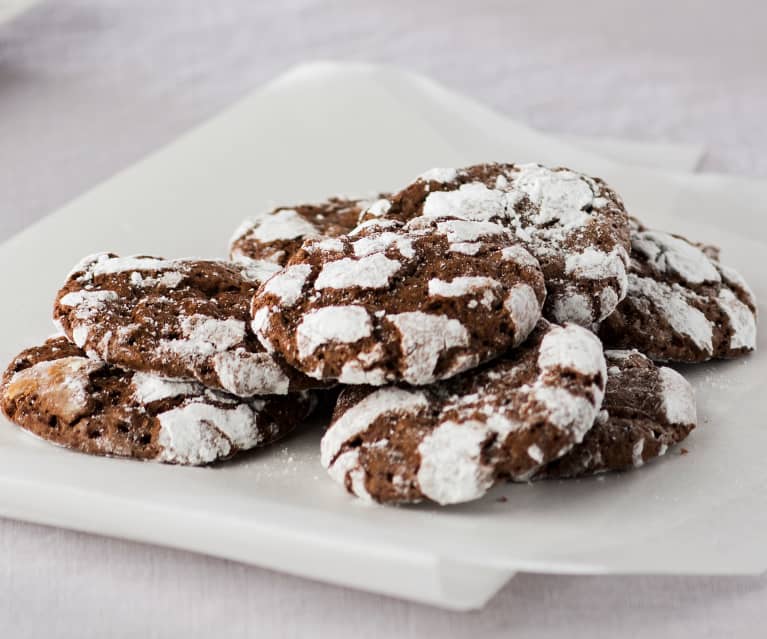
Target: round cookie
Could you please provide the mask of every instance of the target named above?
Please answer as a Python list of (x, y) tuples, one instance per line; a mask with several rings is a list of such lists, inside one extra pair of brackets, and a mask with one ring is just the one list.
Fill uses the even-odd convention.
[(462, 169), (432, 169), (398, 193), (369, 207), (361, 219), (383, 218), (405, 220), (420, 216), (497, 222), (509, 228), (517, 238), (540, 262), (545, 277), (548, 294), (543, 316), (555, 322), (574, 322), (588, 327), (608, 316), (626, 295), (629, 240), (628, 218), (620, 197), (602, 181), (564, 168), (548, 168), (535, 164), (493, 164), (477, 165)]
[(717, 250), (712, 247), (700, 247), (679, 236), (647, 229), (632, 219), (632, 243), (628, 295), (602, 324), (598, 332), (607, 346), (618, 348), (635, 348), (656, 361), (699, 362), (715, 358), (735, 358), (756, 349), (756, 307), (754, 297), (745, 281), (736, 271), (719, 263)]
[(670, 447), (684, 440), (697, 425), (695, 400), (692, 387), (678, 372), (666, 367), (658, 367), (638, 351), (610, 350), (604, 352), (609, 371), (603, 403), (594, 425), (586, 435), (582, 442), (565, 455), (544, 467), (535, 475), (534, 479), (555, 479), (572, 478), (639, 467), (654, 458), (664, 455)]
[(86, 258), (74, 270), (57, 296), (53, 316), (65, 334), (92, 358), (131, 370), (141, 371), (173, 379), (195, 380), (207, 386), (243, 397), (267, 394), (280, 394), (317, 386), (316, 382), (293, 370), (278, 358), (266, 352), (249, 329), (249, 311), (250, 301), (261, 280), (254, 272), (241, 265), (205, 260), (166, 260), (144, 256), (123, 258), (104, 253)]
[(375, 201), (370, 199), (332, 197), (323, 202), (314, 204), (305, 204), (292, 207), (278, 207), (261, 217), (245, 220), (235, 233), (230, 243), (230, 257), (233, 261), (245, 263), (256, 262), (260, 263), (266, 268), (272, 265), (272, 270), (276, 272), (278, 266), (285, 266), (294, 253), (298, 250), (305, 239), (336, 237), (350, 232), (357, 224), (362, 211), (368, 208)]
[(402, 503), (429, 500), (443, 505), (479, 499), (499, 478), (527, 479), (544, 465), (568, 452), (590, 430), (601, 404), (606, 377), (605, 362), (599, 340), (590, 331), (573, 324), (561, 327), (542, 320), (525, 344), (480, 368), (423, 388), (385, 387), (347, 387), (340, 395), (332, 422), (321, 442), (321, 462), (333, 478), (358, 497), (385, 503)]
[(419, 386), (452, 376), (475, 366), (523, 342), (538, 320), (545, 293), (542, 275), (535, 259), (511, 238), (509, 232), (495, 223), (456, 220), (440, 221), (421, 218), (404, 225), (391, 221), (368, 221), (344, 237), (307, 241), (290, 261), (287, 267), (264, 283), (253, 300), (253, 331), (269, 351), (277, 351), (288, 363), (314, 378), (353, 384), (381, 385), (400, 381)]
[(4, 375), (0, 389), (0, 400), (3, 412), (16, 424), (49, 442), (95, 455), (117, 456), (187, 465), (200, 465), (231, 457), (238, 452), (271, 443), (291, 431), (307, 417), (313, 406), (313, 396), (308, 392), (282, 397), (273, 396), (246, 400), (208, 389), (197, 383), (166, 380), (152, 375), (125, 371), (87, 357), (83, 351), (63, 337), (48, 339), (45, 345), (23, 351), (11, 364)]

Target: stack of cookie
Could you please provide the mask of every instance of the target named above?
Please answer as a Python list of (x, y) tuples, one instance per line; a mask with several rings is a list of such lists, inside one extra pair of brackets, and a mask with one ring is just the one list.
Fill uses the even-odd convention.
[(650, 231), (627, 215), (620, 197), (602, 181), (563, 168), (551, 169), (537, 165), (486, 164), (460, 169), (432, 169), (401, 190), (369, 202), (335, 199), (319, 205), (280, 209), (241, 228), (232, 242), (231, 258), (256, 268), (280, 268), (259, 290), (253, 301), (253, 330), (266, 349), (313, 379), (345, 384), (321, 444), (321, 462), (335, 480), (356, 496), (389, 504), (430, 500), (444, 505), (478, 499), (497, 481), (575, 477), (640, 466), (685, 438), (697, 424), (692, 388), (678, 372), (653, 362), (693, 362), (741, 356), (754, 349), (756, 340), (755, 302), (746, 284), (733, 270), (719, 264), (717, 251), (666, 233)]
[(87, 452), (189, 464), (208, 463), (275, 440), (305, 420), (322, 389), (334, 387), (334, 413), (321, 442), (321, 462), (333, 478), (358, 497), (390, 504), (430, 500), (445, 505), (479, 499), (495, 482), (574, 477), (640, 466), (686, 437), (697, 424), (692, 388), (678, 372), (653, 362), (693, 362), (741, 356), (754, 349), (756, 340), (755, 300), (741, 276), (720, 264), (717, 250), (645, 228), (627, 215), (620, 197), (602, 181), (565, 169), (531, 165), (489, 164), (460, 169), (432, 169), (397, 193), (366, 201), (336, 197), (320, 204), (278, 208), (237, 230), (228, 262), (94, 255), (76, 267), (57, 297), (54, 314), (63, 334), (21, 354), (9, 367), (2, 384), (2, 410), (19, 425), (51, 441)]

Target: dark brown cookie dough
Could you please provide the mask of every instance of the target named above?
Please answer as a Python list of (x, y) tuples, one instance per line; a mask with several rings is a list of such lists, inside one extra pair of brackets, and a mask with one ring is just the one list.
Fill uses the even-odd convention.
[(230, 258), (234, 261), (246, 263), (255, 262), (284, 266), (306, 239), (338, 237), (349, 232), (356, 226), (363, 211), (375, 202), (376, 198), (361, 199), (357, 198), (333, 197), (323, 202), (312, 204), (304, 204), (291, 207), (278, 207), (263, 216), (245, 221), (235, 233), (230, 245)]
[(511, 238), (508, 231), (496, 224), (458, 220), (439, 221), (421, 218), (404, 225), (391, 221), (371, 221), (343, 237), (306, 241), (284, 270), (265, 282), (253, 300), (253, 330), (266, 348), (281, 354), (287, 362), (315, 379), (375, 385), (401, 381), (420, 386), (474, 367), (523, 342), (538, 320), (545, 293), (542, 274), (536, 260)]
[(639, 467), (654, 458), (664, 455), (670, 447), (684, 440), (695, 427), (697, 422), (694, 394), (691, 386), (678, 372), (666, 367), (658, 367), (637, 351), (607, 350), (605, 354), (608, 368), (608, 377), (602, 408), (593, 426), (582, 442), (565, 455), (544, 467), (536, 474), (535, 479), (554, 479), (571, 478)]
[(716, 358), (734, 358), (754, 350), (756, 346), (756, 307), (754, 297), (745, 281), (736, 271), (718, 262), (718, 249), (696, 245), (679, 236), (647, 229), (632, 219), (632, 243), (628, 295), (602, 324), (598, 332), (607, 346), (617, 348), (635, 348), (657, 361), (698, 362)]
[(479, 499), (500, 478), (527, 479), (543, 465), (567, 453), (591, 428), (602, 401), (606, 372), (600, 341), (589, 331), (576, 325), (560, 327), (543, 320), (525, 344), (483, 367), (423, 388), (385, 387), (347, 387), (340, 395), (332, 422), (321, 442), (321, 461), (331, 476), (353, 494), (387, 504), (429, 500), (445, 505)]
[(273, 396), (246, 400), (208, 389), (197, 383), (166, 380), (152, 375), (129, 372), (86, 357), (83, 351), (63, 337), (49, 339), (43, 346), (24, 350), (10, 365), (4, 375), (0, 389), (0, 400), (3, 412), (16, 424), (49, 442), (90, 454), (125, 457), (177, 464), (199, 465), (230, 457), (240, 451), (271, 443), (291, 431), (307, 417), (315, 402), (310, 392), (278, 397)]
[(121, 258), (111, 254), (100, 254), (84, 259), (74, 270), (57, 296), (53, 317), (68, 336), (92, 358), (128, 369), (151, 373), (165, 378), (195, 380), (207, 386), (243, 397), (270, 394), (280, 394), (317, 386), (317, 382), (302, 375), (265, 350), (249, 329), (250, 301), (260, 281), (247, 267), (224, 262), (200, 260), (166, 260), (149, 257)]
[(620, 197), (602, 181), (564, 168), (551, 169), (535, 164), (520, 165), (491, 163), (459, 169), (432, 169), (398, 193), (369, 207), (362, 219), (386, 218), (403, 221), (422, 216), (496, 222), (509, 228), (520, 242), (539, 260), (545, 277), (548, 294), (543, 316), (555, 322), (571, 321), (588, 327), (609, 315), (626, 293), (629, 240), (628, 218)]

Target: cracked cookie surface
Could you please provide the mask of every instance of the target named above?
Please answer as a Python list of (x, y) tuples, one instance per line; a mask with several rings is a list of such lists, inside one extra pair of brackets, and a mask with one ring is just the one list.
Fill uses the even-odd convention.
[(613, 348), (635, 348), (656, 361), (699, 362), (717, 358), (731, 359), (748, 353), (756, 348), (756, 302), (748, 285), (738, 272), (720, 263), (718, 250), (714, 247), (697, 245), (680, 236), (647, 229), (636, 220), (632, 221), (628, 295), (601, 325), (599, 333), (606, 345)]
[(290, 207), (283, 206), (275, 208), (262, 216), (244, 221), (235, 233), (230, 243), (230, 257), (233, 261), (252, 264), (256, 263), (266, 270), (275, 272), (285, 265), (306, 239), (329, 238), (349, 233), (357, 224), (362, 212), (375, 202), (377, 198), (351, 198), (338, 196), (329, 198), (325, 201), (311, 204), (303, 204)]
[(284, 270), (264, 282), (253, 300), (253, 330), (265, 347), (311, 377), (345, 383), (379, 385), (399, 381), (419, 386), (460, 373), (500, 354), (524, 341), (538, 321), (545, 293), (543, 279), (538, 263), (504, 228), (494, 223), (420, 218), (405, 224), (387, 220), (366, 222), (344, 237), (306, 241)]
[(640, 467), (654, 458), (662, 456), (674, 445), (684, 440), (697, 425), (697, 417), (694, 394), (691, 385), (676, 371), (667, 367), (658, 367), (651, 360), (635, 350), (606, 350), (605, 355), (608, 376), (602, 407), (593, 425), (582, 442), (565, 455), (544, 467), (535, 475), (534, 479), (554, 479), (571, 478)]
[(76, 266), (57, 296), (53, 317), (69, 338), (92, 358), (125, 368), (172, 379), (195, 380), (207, 386), (241, 396), (280, 394), (317, 386), (317, 382), (308, 378), (264, 350), (249, 328), (249, 310), (251, 298), (261, 282), (259, 275), (245, 266), (218, 261), (185, 259), (173, 260), (141, 256), (124, 258), (105, 253), (86, 258)]
[(544, 274), (548, 294), (543, 316), (555, 322), (573, 322), (589, 327), (608, 316), (626, 295), (629, 242), (628, 217), (620, 197), (602, 181), (564, 168), (549, 168), (534, 164), (519, 165), (490, 163), (459, 169), (431, 169), (401, 191), (371, 205), (361, 219), (386, 219), (407, 220), (420, 216), (494, 222), (504, 226), (539, 260)]
[(294, 429), (307, 417), (314, 405), (314, 397), (310, 392), (245, 400), (206, 388), (195, 382), (172, 381), (143, 373), (126, 371), (87, 357), (83, 351), (64, 337), (56, 337), (38, 347), (27, 349), (16, 357), (5, 372), (0, 389), (0, 401), (3, 411), (11, 421), (46, 441), (93, 455), (126, 457), (186, 465), (200, 465), (231, 457), (238, 452), (274, 442)]
[(606, 376), (605, 362), (599, 340), (588, 330), (573, 324), (561, 327), (542, 320), (525, 344), (480, 368), (423, 388), (387, 387), (349, 387), (341, 392), (332, 421), (321, 442), (321, 460), (331, 477), (356, 496), (385, 503), (403, 503), (430, 500), (444, 505), (480, 499), (499, 478), (527, 479), (545, 464), (565, 454), (589, 432), (601, 404)]

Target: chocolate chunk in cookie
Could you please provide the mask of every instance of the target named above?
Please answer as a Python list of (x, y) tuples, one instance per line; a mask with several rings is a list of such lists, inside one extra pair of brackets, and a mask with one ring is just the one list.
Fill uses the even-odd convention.
[(500, 478), (527, 479), (544, 465), (568, 452), (591, 428), (602, 401), (606, 372), (600, 341), (589, 331), (576, 325), (556, 326), (543, 320), (525, 344), (481, 368), (429, 386), (415, 389), (396, 386), (383, 388), (349, 387), (340, 394), (333, 420), (321, 442), (321, 461), (331, 476), (354, 495), (386, 503), (398, 503), (428, 500), (447, 505), (480, 498)]
[(280, 394), (317, 386), (317, 382), (298, 373), (278, 358), (266, 352), (249, 329), (249, 303), (261, 280), (244, 266), (205, 260), (166, 260), (149, 257), (121, 258), (111, 254), (101, 254), (84, 259), (74, 270), (56, 298), (54, 318), (68, 336), (91, 357), (126, 369), (150, 373), (167, 378), (199, 381), (204, 385), (243, 397), (268, 394)]
[(654, 458), (664, 455), (670, 447), (684, 440), (695, 427), (697, 422), (694, 394), (691, 386), (678, 372), (666, 367), (658, 367), (637, 351), (605, 351), (608, 368), (608, 377), (603, 404), (595, 423), (582, 442), (564, 456), (548, 464), (536, 474), (535, 479), (571, 478), (639, 467)]
[(11, 364), (5, 373), (0, 390), (0, 405), (8, 418), (26, 430), (52, 443), (95, 455), (127, 457), (177, 464), (200, 465), (231, 457), (238, 452), (271, 443), (291, 431), (307, 417), (315, 401), (309, 392), (281, 397), (272, 396), (246, 400), (208, 389), (197, 383), (166, 380), (149, 374), (129, 372), (87, 357), (83, 351), (63, 337), (49, 339), (44, 345), (24, 351)]
[(461, 169), (432, 169), (402, 191), (369, 207), (362, 219), (380, 218), (406, 220), (420, 216), (494, 222), (509, 228), (523, 245), (539, 260), (545, 277), (548, 294), (543, 316), (555, 322), (569, 321), (588, 326), (607, 317), (626, 295), (629, 240), (628, 218), (620, 197), (602, 181), (564, 168), (549, 169), (539, 165), (483, 164)]
[(265, 282), (253, 300), (253, 330), (266, 348), (283, 356), (287, 362), (313, 378), (353, 384), (382, 385), (391, 381), (421, 385), (452, 376), (492, 358), (521, 343), (536, 326), (545, 294), (539, 263), (500, 226), (495, 223), (419, 218), (405, 225), (391, 221), (370, 221), (344, 237), (306, 241), (284, 270)]
[(277, 207), (261, 217), (246, 220), (235, 233), (230, 245), (230, 257), (233, 261), (245, 263), (256, 262), (265, 266), (272, 265), (275, 272), (278, 266), (285, 266), (289, 260), (306, 239), (329, 238), (349, 233), (357, 224), (362, 212), (375, 202), (376, 198), (369, 199), (333, 197), (321, 203), (299, 205), (292, 207)]
[(619, 348), (635, 348), (656, 361), (699, 362), (715, 358), (735, 358), (756, 349), (756, 307), (754, 297), (745, 281), (735, 270), (720, 264), (717, 251), (711, 247), (700, 247), (679, 236), (647, 229), (632, 219), (632, 243), (628, 295), (602, 324), (599, 333), (607, 346)]

